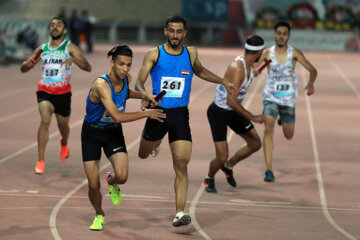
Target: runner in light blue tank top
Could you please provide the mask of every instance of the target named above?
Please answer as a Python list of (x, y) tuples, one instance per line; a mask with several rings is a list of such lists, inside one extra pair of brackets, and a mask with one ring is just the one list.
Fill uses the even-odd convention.
[(170, 54), (165, 51), (164, 46), (159, 46), (159, 57), (156, 66), (152, 69), (151, 74), (152, 83), (153, 89), (153, 94), (156, 95), (160, 93), (163, 89), (167, 92), (164, 98), (163, 97), (163, 102), (159, 103), (159, 106), (166, 108), (184, 107), (188, 105), (190, 96), (192, 79), (194, 73), (192, 69), (190, 57), (187, 47), (183, 46), (182, 52), (178, 55), (174, 55)]

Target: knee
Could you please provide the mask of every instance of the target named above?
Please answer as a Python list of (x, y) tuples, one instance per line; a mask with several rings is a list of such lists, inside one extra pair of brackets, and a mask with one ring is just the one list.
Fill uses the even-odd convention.
[(140, 159), (144, 159), (148, 158), (149, 154), (145, 154), (144, 152), (140, 152), (139, 150), (138, 155), (138, 156)]
[(119, 184), (124, 184), (126, 183), (128, 178), (128, 174), (117, 174), (115, 177), (115, 182)]
[(45, 128), (49, 128), (50, 124), (50, 120), (48, 120), (42, 119), (40, 125), (40, 126)]
[(228, 153), (220, 153), (222, 154), (217, 154), (217, 160), (223, 163), (225, 163), (227, 160), (229, 156), (228, 157)]
[(176, 157), (174, 159), (174, 169), (176, 172), (187, 173), (187, 161), (185, 159)]
[(256, 141), (255, 141), (252, 147), (253, 152), (255, 152), (261, 149), (262, 145), (261, 140), (259, 139)]

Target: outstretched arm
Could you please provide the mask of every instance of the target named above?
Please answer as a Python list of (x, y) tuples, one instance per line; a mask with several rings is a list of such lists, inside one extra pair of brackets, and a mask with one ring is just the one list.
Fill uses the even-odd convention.
[(307, 91), (307, 95), (309, 96), (313, 94), (315, 90), (314, 87), (314, 83), (316, 79), (317, 75), (317, 71), (315, 67), (307, 60), (303, 53), (299, 50), (294, 48), (294, 57), (299, 61), (302, 66), (310, 72), (310, 76), (309, 81), (306, 87), (305, 88)]
[[(104, 79), (98, 78), (94, 83), (92, 89), (93, 93), (92, 97), (99, 100), (104, 106), (114, 120), (116, 122), (120, 123), (134, 121), (143, 118), (147, 117), (163, 122), (163, 120), (161, 120), (167, 116), (159, 109), (153, 109), (145, 111), (133, 112), (127, 113), (123, 112), (119, 112), (115, 104), (112, 99), (111, 89), (108, 83)], [(96, 102), (98, 101), (93, 101)]]

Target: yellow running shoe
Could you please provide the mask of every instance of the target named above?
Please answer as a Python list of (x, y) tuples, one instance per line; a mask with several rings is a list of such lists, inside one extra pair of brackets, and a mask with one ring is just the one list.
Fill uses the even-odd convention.
[(101, 231), (103, 230), (104, 216), (99, 214), (97, 214), (92, 224), (89, 228), (90, 230), (95, 231)]
[(121, 192), (118, 185), (116, 184), (110, 185), (108, 179), (111, 173), (109, 171), (106, 175), (106, 180), (108, 184), (109, 193), (113, 204), (115, 205), (119, 205), (120, 204), (122, 199)]

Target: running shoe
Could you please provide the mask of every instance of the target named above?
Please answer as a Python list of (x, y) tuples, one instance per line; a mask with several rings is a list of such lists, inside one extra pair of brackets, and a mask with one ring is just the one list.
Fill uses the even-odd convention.
[(159, 153), (161, 149), (160, 147), (160, 143), (151, 153), (150, 155), (153, 157), (156, 157)]
[(215, 180), (212, 178), (205, 178), (204, 181), (205, 188), (206, 192), (213, 193), (217, 193), (217, 190), (215, 188)]
[(61, 145), (62, 137), (60, 137), (60, 141), (61, 151), (60, 158), (62, 162), (66, 162), (68, 160), (69, 156), (69, 148), (68, 144), (65, 146), (63, 146)]
[(183, 212), (183, 211), (179, 211), (181, 212), (178, 212), (174, 218), (172, 224), (174, 225), (172, 226), (179, 227), (177, 226), (187, 225), (191, 223), (191, 218), (189, 214)]
[(41, 176), (44, 172), (45, 162), (44, 160), (41, 160), (37, 162), (35, 167), (34, 172), (36, 174), (40, 174)]
[(225, 174), (228, 184), (229, 184), (233, 187), (235, 188), (237, 185), (237, 184), (233, 176), (233, 170), (228, 168), (223, 165), (221, 168), (221, 169)]
[(104, 216), (99, 214), (97, 214), (92, 224), (89, 228), (90, 230), (95, 231), (101, 231), (103, 230)]
[(110, 185), (108, 179), (111, 173), (109, 171), (106, 175), (106, 180), (108, 184), (109, 193), (113, 204), (115, 205), (119, 205), (121, 202), (122, 198), (120, 189), (118, 185), (116, 184)]
[(264, 181), (269, 182), (274, 182), (275, 178), (275, 177), (272, 171), (270, 170), (266, 170), (265, 175)]

